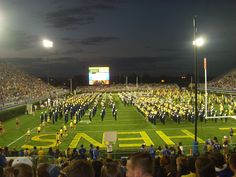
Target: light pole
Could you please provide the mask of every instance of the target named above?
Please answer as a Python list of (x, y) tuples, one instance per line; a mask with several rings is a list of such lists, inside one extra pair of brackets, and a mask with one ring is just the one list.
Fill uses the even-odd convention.
[(202, 38), (196, 38), (197, 36), (197, 16), (194, 16), (193, 19), (193, 40), (194, 52), (195, 68), (195, 106), (194, 104), (195, 110), (195, 135), (193, 147), (193, 155), (197, 155), (198, 154), (198, 150), (197, 133), (197, 123), (198, 119), (197, 98), (198, 81), (198, 67), (197, 52), (197, 48), (203, 46), (204, 42), (204, 39)]
[[(53, 47), (53, 42), (47, 39), (44, 39), (42, 42), (43, 47), (47, 49), (49, 49)], [(49, 71), (48, 60), (48, 56), (47, 59), (47, 82), (49, 86)]]
[(69, 79), (70, 83), (70, 91), (72, 94), (73, 90), (73, 79), (71, 78)]

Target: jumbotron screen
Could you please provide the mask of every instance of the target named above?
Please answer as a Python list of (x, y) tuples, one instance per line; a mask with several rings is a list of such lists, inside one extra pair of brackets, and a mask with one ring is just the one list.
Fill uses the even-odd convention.
[(89, 85), (102, 85), (106, 84), (105, 85), (109, 84), (109, 67), (89, 67)]

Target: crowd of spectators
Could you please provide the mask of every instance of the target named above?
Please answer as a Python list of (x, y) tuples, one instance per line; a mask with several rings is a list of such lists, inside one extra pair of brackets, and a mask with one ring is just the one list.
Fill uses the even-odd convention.
[(0, 61), (0, 104), (6, 104), (10, 102), (21, 102), (27, 100), (38, 100), (39, 98), (48, 97), (50, 96), (50, 94), (56, 91), (56, 88), (43, 82), (41, 79), (31, 76), (23, 72), (14, 66), (6, 63), (1, 63)]
[[(95, 159), (93, 155), (97, 148), (93, 148), (91, 145), (88, 152), (82, 144), (80, 149), (68, 149), (64, 152), (59, 150), (50, 148), (47, 150), (35, 147), (31, 150), (27, 149), (18, 151), (15, 149), (10, 150), (6, 147), (3, 149), (0, 148), (0, 177), (182, 177), (230, 177), (236, 175), (236, 154), (234, 150), (227, 153), (228, 154), (222, 153), (220, 149), (210, 149), (197, 156), (187, 155), (181, 143), (176, 147), (168, 147), (166, 144), (163, 148), (159, 147), (156, 150), (153, 146), (147, 147), (143, 144), (139, 150), (139, 152), (132, 154), (128, 157), (123, 157), (118, 160), (114, 160), (108, 156), (106, 158), (99, 155)], [(50, 155), (57, 160), (51, 161), (47, 160)]]
[(236, 90), (236, 69), (232, 71), (215, 80), (211, 82), (208, 83), (209, 87), (224, 89), (229, 90)]

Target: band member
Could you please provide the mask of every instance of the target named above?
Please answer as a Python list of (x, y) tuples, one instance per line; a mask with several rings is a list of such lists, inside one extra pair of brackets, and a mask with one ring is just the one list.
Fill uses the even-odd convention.
[(113, 117), (114, 117), (116, 121), (117, 119), (117, 109), (115, 109), (113, 113)]
[(61, 142), (60, 141), (60, 136), (58, 132), (57, 131), (56, 138), (56, 142), (55, 146), (58, 147)]
[(73, 124), (74, 128), (75, 130), (76, 128), (76, 126), (77, 122), (75, 118), (73, 121), (74, 126)]
[(73, 127), (73, 123), (74, 122), (70, 121), (70, 128), (72, 131)]
[(4, 128), (2, 122), (0, 120), (0, 134), (1, 136), (4, 132)]
[(59, 131), (60, 136), (61, 140), (63, 137), (63, 128), (61, 127)]
[(67, 136), (67, 128), (65, 124), (64, 124), (63, 128), (65, 136)]
[(16, 118), (16, 129), (20, 128), (20, 123), (18, 118)]
[(230, 128), (230, 133), (229, 131), (230, 137), (230, 141), (232, 144), (233, 132), (233, 128)]

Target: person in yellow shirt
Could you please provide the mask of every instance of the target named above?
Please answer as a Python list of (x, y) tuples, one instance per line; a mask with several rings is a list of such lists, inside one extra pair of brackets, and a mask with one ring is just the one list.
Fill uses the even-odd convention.
[(60, 143), (60, 136), (58, 132), (57, 131), (56, 138), (56, 145), (54, 146), (58, 147)]
[(73, 129), (73, 122), (71, 120), (70, 125), (70, 129)]
[(42, 148), (41, 146), (38, 152), (39, 160), (39, 161), (43, 160), (45, 155), (45, 153), (43, 149)]
[(67, 128), (65, 124), (63, 127), (63, 128), (65, 136), (69, 135), (67, 133)]
[(31, 136), (31, 132), (30, 128), (28, 128), (26, 134), (26, 140), (24, 141), (28, 142), (29, 141)]
[(77, 124), (76, 119), (74, 119), (73, 122), (74, 126), (73, 124), (74, 129), (76, 129), (76, 122)]
[(37, 127), (37, 133), (40, 134), (41, 130), (41, 125)]
[(50, 119), (48, 117), (47, 122), (49, 125), (50, 123)]
[(42, 127), (46, 126), (45, 125), (45, 121), (42, 122)]
[(59, 129), (60, 138), (63, 139), (63, 128), (61, 127), (60, 131)]

